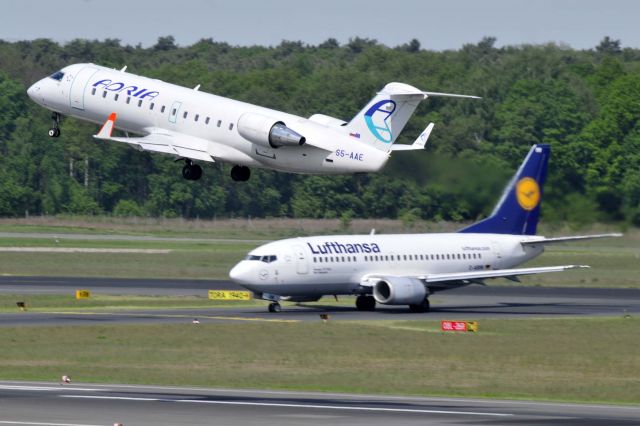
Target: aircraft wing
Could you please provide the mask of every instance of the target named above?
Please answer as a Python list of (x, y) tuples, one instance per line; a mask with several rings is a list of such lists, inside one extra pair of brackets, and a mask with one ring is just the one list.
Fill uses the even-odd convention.
[(515, 280), (518, 275), (529, 275), (554, 272), (561, 272), (570, 269), (590, 268), (586, 265), (564, 265), (562, 266), (539, 267), (527, 268), (501, 269), (495, 270), (471, 271), (467, 272), (451, 273), (429, 274), (415, 277), (427, 283), (433, 283), (459, 281), (464, 281), (475, 282), (491, 278), (505, 278)]
[[(422, 281), (426, 284), (431, 284), (448, 283), (452, 284), (456, 283), (471, 284), (471, 283), (482, 284), (483, 279), (498, 278), (505, 278), (514, 281), (520, 281), (516, 278), (521, 275), (529, 275), (554, 272), (560, 272), (571, 269), (591, 268), (586, 265), (564, 265), (560, 266), (521, 268), (474, 271), (464, 272), (446, 273), (428, 274), (413, 276), (401, 276), (405, 278), (414, 278)], [(360, 285), (367, 287), (373, 287), (378, 280), (399, 276), (381, 275), (376, 274), (366, 276), (361, 280)]]
[(523, 241), (520, 243), (524, 246), (529, 245), (550, 244), (570, 242), (595, 239), (615, 237), (621, 237), (624, 235), (621, 233), (610, 233), (606, 234), (599, 234), (579, 236), (558, 237), (552, 238), (537, 238)]
[(164, 153), (174, 155), (180, 157), (209, 162), (214, 162), (214, 160), (207, 150), (208, 141), (195, 137), (168, 131), (161, 129), (149, 129), (150, 133), (142, 137), (112, 137), (111, 135), (116, 118), (116, 114), (112, 113), (99, 132), (93, 137), (97, 139), (126, 143), (135, 146), (141, 150)]

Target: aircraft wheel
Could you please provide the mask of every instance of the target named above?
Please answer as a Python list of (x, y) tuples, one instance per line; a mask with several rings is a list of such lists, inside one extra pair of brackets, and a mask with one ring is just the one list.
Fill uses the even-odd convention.
[(60, 136), (60, 129), (56, 128), (51, 128), (50, 130), (49, 128), (48, 135), (50, 137), (56, 137), (56, 138)]
[(202, 177), (203, 171), (201, 166), (196, 164), (191, 167), (191, 180), (197, 181), (198, 180)]
[(193, 169), (192, 165), (188, 164), (187, 164), (183, 167), (182, 171), (182, 175), (184, 179), (188, 180), (192, 180), (193, 170)]
[(277, 313), (281, 312), (281, 305), (277, 302), (271, 302), (268, 307), (268, 311), (272, 313)]
[(231, 172), (231, 178), (235, 181), (245, 181), (249, 180), (251, 172), (248, 166), (242, 166), (236, 165), (232, 167)]
[(361, 295), (356, 298), (356, 306), (357, 310), (362, 311), (373, 311), (375, 310), (376, 304), (375, 299), (371, 296), (370, 296)]
[(411, 312), (420, 313), (428, 312), (430, 309), (430, 304), (428, 298), (424, 298), (426, 299), (420, 304), (413, 305), (409, 305), (409, 310), (410, 308)]

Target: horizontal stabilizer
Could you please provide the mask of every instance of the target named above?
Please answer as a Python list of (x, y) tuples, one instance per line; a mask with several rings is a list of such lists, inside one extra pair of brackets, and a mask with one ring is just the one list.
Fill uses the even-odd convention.
[(418, 150), (423, 150), (428, 139), (434, 126), (434, 123), (430, 123), (426, 128), (411, 145), (392, 145), (391, 148), (392, 151), (397, 151)]
[(470, 95), (464, 95), (447, 93), (433, 92), (421, 92), (428, 97), (454, 97), (461, 98), (478, 99), (482, 99), (481, 97)]
[(621, 233), (610, 233), (606, 234), (599, 234), (580, 236), (557, 237), (553, 238), (541, 238), (528, 240), (520, 242), (523, 245), (535, 245), (544, 244), (542, 245), (550, 244), (571, 242), (604, 238), (622, 237), (624, 235)]

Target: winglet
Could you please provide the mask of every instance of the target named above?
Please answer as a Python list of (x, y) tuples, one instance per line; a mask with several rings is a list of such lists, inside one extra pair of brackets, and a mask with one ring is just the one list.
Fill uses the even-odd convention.
[(109, 117), (100, 130), (94, 137), (98, 139), (107, 139), (111, 138), (111, 136), (115, 123), (117, 116), (115, 112), (112, 112)]
[(423, 150), (428, 139), (434, 127), (434, 123), (430, 123), (425, 129), (411, 145), (397, 145), (395, 144), (391, 146), (391, 150), (394, 151), (419, 150)]

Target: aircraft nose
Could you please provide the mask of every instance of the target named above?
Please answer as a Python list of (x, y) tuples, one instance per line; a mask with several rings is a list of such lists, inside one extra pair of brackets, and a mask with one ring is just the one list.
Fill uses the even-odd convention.
[(250, 269), (251, 271), (250, 265), (248, 265), (246, 261), (241, 261), (233, 267), (229, 273), (230, 279), (235, 282), (241, 284), (250, 283)]
[(39, 83), (35, 83), (28, 88), (27, 93), (30, 98), (35, 101), (36, 101), (37, 96), (40, 91), (40, 87)]

